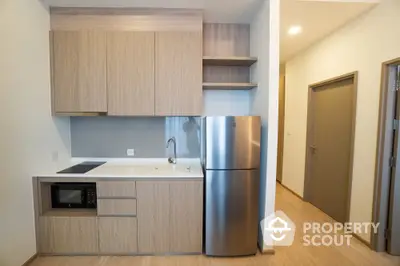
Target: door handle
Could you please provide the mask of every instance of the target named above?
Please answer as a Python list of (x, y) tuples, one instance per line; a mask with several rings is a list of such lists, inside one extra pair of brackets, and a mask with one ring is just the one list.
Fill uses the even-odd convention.
[(317, 147), (313, 145), (310, 145), (309, 147), (314, 153), (317, 149)]

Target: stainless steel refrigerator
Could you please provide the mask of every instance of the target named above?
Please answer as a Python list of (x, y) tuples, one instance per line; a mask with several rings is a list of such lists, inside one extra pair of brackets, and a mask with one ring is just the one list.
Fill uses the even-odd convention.
[(261, 124), (260, 117), (252, 116), (234, 117), (205, 117), (202, 121), (202, 161), (205, 172), (205, 254), (211, 256), (239, 256), (256, 254), (257, 250), (258, 220), (258, 205), (260, 174), (259, 170), (260, 160), (260, 146)]

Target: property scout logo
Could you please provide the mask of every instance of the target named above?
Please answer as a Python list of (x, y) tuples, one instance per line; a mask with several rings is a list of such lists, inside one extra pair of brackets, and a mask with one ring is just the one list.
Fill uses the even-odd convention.
[(264, 244), (268, 246), (289, 246), (293, 245), (296, 227), (293, 221), (282, 211), (278, 211), (265, 218), (261, 223), (261, 227), (264, 233), (263, 236)]
[[(303, 233), (301, 242), (305, 246), (341, 246), (345, 245), (349, 246), (351, 242), (352, 234), (366, 234), (373, 229), (373, 233), (377, 233), (379, 224), (369, 223), (371, 222), (351, 223), (344, 223), (332, 222), (334, 223), (304, 222), (302, 229)], [(264, 244), (268, 246), (290, 246), (293, 244), (296, 231), (295, 223), (282, 211), (277, 211), (261, 221), (260, 225), (263, 233)]]

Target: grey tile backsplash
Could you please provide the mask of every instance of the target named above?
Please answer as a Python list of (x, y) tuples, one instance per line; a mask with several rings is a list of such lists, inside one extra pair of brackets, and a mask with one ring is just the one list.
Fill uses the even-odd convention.
[(129, 148), (135, 149), (135, 154), (134, 158), (152, 158), (167, 157), (173, 154), (173, 146), (166, 150), (166, 142), (170, 137), (175, 136), (177, 141), (177, 151), (178, 157), (185, 158), (196, 158), (200, 157), (200, 117), (131, 117), (127, 118), (119, 117), (71, 117), (71, 152), (73, 157), (128, 157), (125, 151)]

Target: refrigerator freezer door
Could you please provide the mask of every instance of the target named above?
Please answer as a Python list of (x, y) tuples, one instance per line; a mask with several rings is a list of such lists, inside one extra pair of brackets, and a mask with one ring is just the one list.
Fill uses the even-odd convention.
[(213, 256), (239, 256), (256, 254), (257, 250), (258, 220), (259, 175), (259, 170), (242, 170), (220, 171), (206, 170), (206, 194), (205, 223), (206, 228), (205, 239), (205, 249), (206, 255)]
[(244, 116), (238, 117), (228, 116), (226, 117), (206, 117), (205, 120), (205, 148), (205, 169), (255, 169), (259, 168), (260, 158), (260, 146), (261, 124), (260, 116)]

